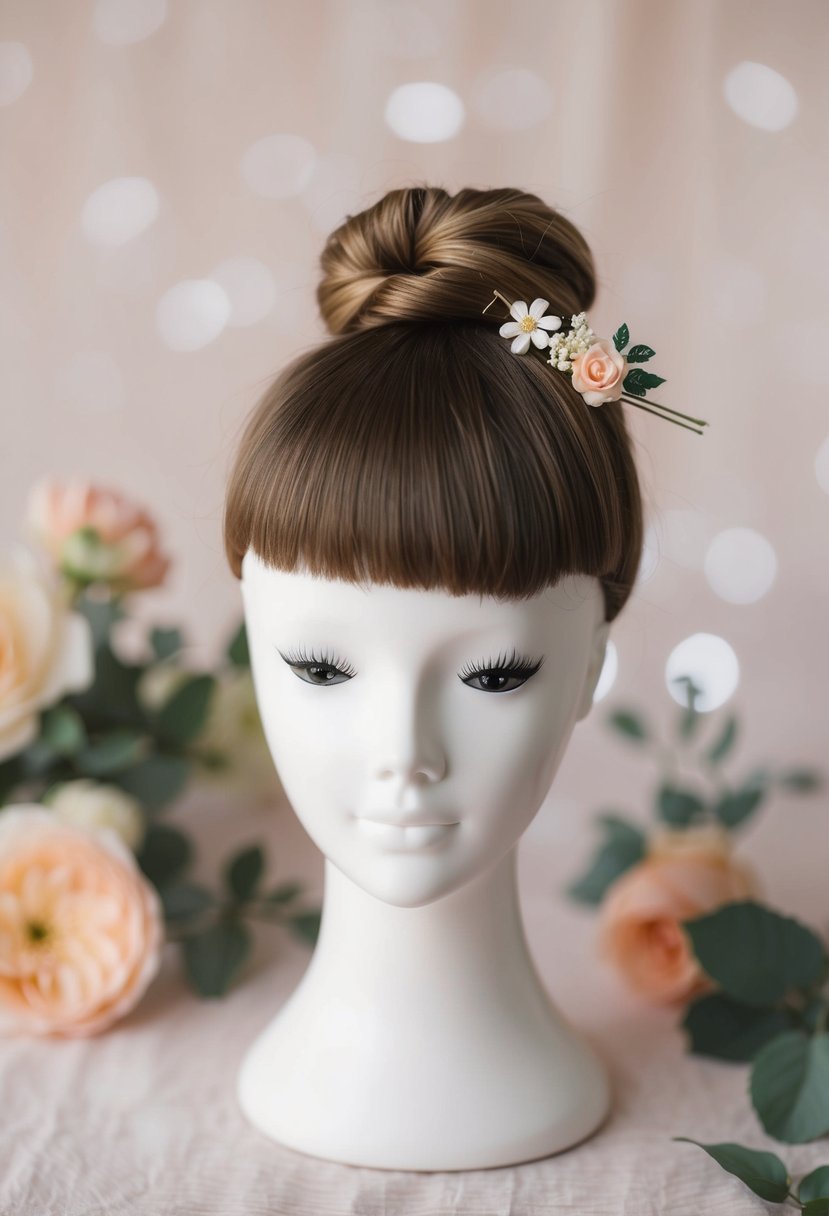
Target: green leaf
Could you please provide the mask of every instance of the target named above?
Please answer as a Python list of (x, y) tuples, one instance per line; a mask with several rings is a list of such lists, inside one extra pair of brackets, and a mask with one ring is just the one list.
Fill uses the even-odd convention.
[(806, 1203), (818, 1199), (824, 1199), (829, 1198), (829, 1165), (822, 1165), (813, 1170), (802, 1179), (798, 1187), (797, 1196), (801, 1202)]
[(597, 905), (601, 902), (608, 887), (624, 872), (640, 861), (645, 853), (645, 836), (641, 830), (614, 814), (608, 813), (599, 817), (606, 830), (607, 838), (595, 855), (593, 861), (587, 871), (567, 888), (566, 893), (573, 899), (586, 904)]
[(117, 729), (84, 747), (75, 757), (75, 763), (79, 772), (86, 776), (99, 777), (120, 772), (134, 764), (146, 754), (150, 742), (145, 737), (130, 729)]
[(783, 1010), (760, 1008), (744, 1005), (721, 993), (715, 993), (698, 998), (690, 1004), (681, 1025), (690, 1037), (690, 1053), (730, 1061), (748, 1062), (770, 1040), (791, 1028), (791, 1021)]
[(9, 800), (11, 795), (24, 778), (23, 770), (19, 756), (13, 756), (0, 763), (0, 805)]
[(17, 758), (23, 778), (43, 776), (60, 759), (46, 740), (42, 738), (37, 738), (20, 753)]
[(678, 786), (670, 782), (666, 782), (658, 789), (657, 800), (657, 811), (659, 816), (664, 822), (677, 827), (684, 827), (688, 825), (695, 819), (701, 816), (705, 810), (705, 801), (692, 791)]
[(225, 871), (225, 882), (232, 895), (241, 902), (252, 897), (263, 875), (265, 862), (264, 852), (261, 846), (256, 845), (244, 849), (236, 854), (227, 865)]
[(817, 1198), (817, 1199), (807, 1202), (801, 1210), (804, 1216), (829, 1216), (829, 1198)]
[(185, 939), (183, 947), (187, 976), (194, 990), (203, 997), (216, 998), (226, 993), (238, 971), (249, 955), (252, 942), (251, 934), (247, 926), (234, 920), (223, 920), (204, 930)]
[(280, 885), (265, 895), (260, 897), (266, 902), (273, 905), (280, 905), (291, 902), (301, 894), (304, 889), (303, 884), (296, 882), (287, 882)]
[(771, 1005), (783, 999), (790, 989), (808, 987), (817, 981), (825, 965), (826, 953), (820, 938), (810, 929), (796, 920), (782, 915), (755, 901), (749, 900), (727, 904), (704, 916), (681, 922), (690, 937), (695, 954), (704, 971), (734, 999), (750, 1005)]
[(657, 387), (666, 381), (665, 379), (640, 368), (633, 368), (626, 376), (623, 382), (623, 387), (629, 394), (643, 397), (648, 389)]
[(779, 785), (793, 792), (804, 793), (809, 793), (820, 789), (823, 783), (822, 774), (813, 770), (802, 768), (793, 768), (781, 774), (778, 778)]
[(137, 859), (142, 870), (156, 887), (162, 888), (169, 884), (191, 861), (193, 852), (190, 840), (181, 831), (168, 825), (160, 824), (151, 824), (147, 830), (142, 847)]
[(290, 928), (298, 939), (308, 945), (315, 946), (319, 934), (321, 922), (321, 909), (298, 913), (291, 916), (288, 922)]
[(182, 632), (177, 628), (162, 628), (156, 627), (151, 630), (150, 639), (155, 657), (161, 662), (181, 650), (183, 643)]
[(135, 765), (116, 775), (113, 780), (118, 786), (138, 800), (147, 811), (155, 811), (167, 806), (183, 791), (190, 773), (190, 763), (186, 758), (158, 753), (147, 756)]
[(155, 719), (156, 726), (160, 735), (169, 743), (179, 745), (187, 744), (197, 736), (205, 724), (216, 680), (210, 675), (203, 674), (194, 677), (182, 685), (161, 708)]
[(712, 809), (717, 820), (727, 828), (733, 828), (744, 821), (759, 807), (766, 797), (767, 791), (764, 787), (749, 782), (739, 789), (724, 792), (714, 804)]
[(125, 614), (117, 598), (105, 599), (93, 599), (84, 593), (75, 601), (74, 610), (84, 616), (90, 625), (95, 649), (107, 644), (114, 624), (123, 619)]
[(727, 720), (723, 729), (713, 745), (709, 749), (706, 754), (707, 761), (713, 765), (717, 764), (727, 756), (732, 749), (737, 735), (738, 719), (732, 714)]
[(228, 658), (233, 665), (239, 667), (250, 667), (250, 659), (248, 642), (245, 621), (243, 620), (228, 646), (226, 653)]
[(644, 363), (654, 356), (655, 351), (647, 345), (639, 344), (631, 347), (626, 356), (628, 363)]
[(616, 731), (628, 738), (637, 741), (646, 741), (649, 737), (649, 732), (642, 717), (633, 710), (616, 710), (609, 715), (608, 722)]
[(42, 740), (58, 755), (69, 756), (76, 754), (88, 741), (83, 721), (79, 713), (68, 704), (53, 706), (42, 715), (40, 726)]
[(679, 1136), (671, 1139), (691, 1143), (703, 1149), (725, 1170), (738, 1178), (756, 1194), (767, 1201), (782, 1203), (786, 1198), (791, 1180), (785, 1165), (779, 1157), (772, 1153), (749, 1149), (732, 1142), (704, 1144), (687, 1137)]
[(829, 1033), (810, 1037), (799, 1031), (793, 1030), (779, 1036), (765, 1046), (755, 1059), (750, 1080), (750, 1091), (753, 1104), (764, 1129), (775, 1138), (788, 1143), (805, 1143), (829, 1132)]
[(613, 335), (613, 343), (617, 351), (622, 351), (629, 341), (629, 330), (627, 324), (622, 323)]
[(114, 653), (108, 644), (104, 642), (97, 651), (95, 657), (95, 677), (92, 686), (81, 693), (73, 694), (70, 699), (72, 704), (81, 714), (88, 726), (91, 719), (100, 719), (106, 723), (116, 721), (134, 724), (143, 720), (143, 713), (137, 699), (136, 689), (137, 683), (144, 669), (141, 665), (123, 663)]
[(166, 920), (172, 922), (179, 922), (198, 915), (217, 904), (216, 898), (210, 890), (198, 884), (182, 882), (164, 887), (160, 894)]

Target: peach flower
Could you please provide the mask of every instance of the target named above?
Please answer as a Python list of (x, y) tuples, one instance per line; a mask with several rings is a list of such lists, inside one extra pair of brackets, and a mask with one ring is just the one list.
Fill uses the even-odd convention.
[(28, 803), (0, 810), (0, 1031), (75, 1037), (93, 1035), (127, 1013), (137, 1002), (158, 970), (164, 938), (162, 909), (158, 895), (139, 870), (129, 849), (111, 829), (90, 830), (63, 823), (44, 807)]
[(713, 982), (705, 975), (692, 952), (689, 938), (678, 922), (708, 913), (725, 903), (759, 897), (760, 887), (751, 869), (733, 860), (728, 832), (717, 824), (679, 830), (663, 829), (653, 832), (646, 857), (619, 877), (608, 890), (600, 908), (599, 953), (616, 967), (635, 991), (656, 1002), (682, 1002), (715, 988)]
[(87, 620), (79, 614), (70, 612), (64, 595), (52, 571), (39, 566), (33, 555), (19, 546), (7, 562), (0, 565), (0, 761), (15, 754), (38, 737), (40, 711), (58, 701), (65, 693), (81, 691), (89, 687), (94, 677), (92, 634)]
[(171, 562), (160, 550), (157, 527), (149, 515), (117, 492), (77, 478), (65, 482), (45, 477), (31, 488), (25, 518), (29, 532), (46, 550), (66, 574), (83, 582), (102, 582), (121, 592), (158, 586), (164, 581)]
[(622, 383), (626, 373), (627, 361), (624, 356), (617, 351), (609, 339), (597, 339), (588, 347), (587, 351), (575, 357), (572, 362), (572, 382), (576, 390), (582, 394), (588, 405), (598, 406), (607, 401), (620, 399), (622, 391)]

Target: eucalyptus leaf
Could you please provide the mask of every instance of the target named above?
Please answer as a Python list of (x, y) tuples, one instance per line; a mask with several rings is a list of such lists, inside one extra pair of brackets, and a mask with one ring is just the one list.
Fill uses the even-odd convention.
[(112, 777), (115, 784), (138, 800), (147, 811), (155, 811), (165, 807), (181, 794), (187, 782), (190, 772), (190, 763), (187, 758), (159, 753), (148, 755), (136, 764)]
[(732, 1142), (705, 1144), (686, 1137), (678, 1136), (671, 1139), (691, 1143), (703, 1149), (725, 1170), (738, 1178), (756, 1194), (767, 1201), (781, 1203), (786, 1199), (791, 1181), (785, 1165), (779, 1157), (769, 1152), (753, 1150)]
[(694, 792), (670, 782), (665, 782), (659, 789), (657, 795), (657, 812), (660, 819), (674, 827), (686, 827), (705, 812), (705, 801)]
[(155, 719), (156, 728), (165, 742), (181, 746), (192, 741), (204, 727), (215, 685), (215, 679), (211, 675), (201, 674), (190, 679), (180, 687), (162, 706)]
[(767, 792), (765, 787), (749, 782), (736, 790), (727, 790), (723, 792), (713, 805), (713, 812), (718, 821), (726, 828), (732, 828), (743, 822), (756, 811), (765, 799)]
[(728, 718), (722, 731), (706, 754), (706, 760), (714, 766), (724, 759), (731, 751), (737, 736), (738, 720), (732, 713)]
[(296, 882), (287, 882), (278, 886), (260, 898), (269, 904), (274, 905), (282, 905), (291, 902), (299, 896), (304, 889), (303, 884)]
[(140, 734), (130, 729), (116, 729), (107, 735), (100, 737), (83, 748), (75, 757), (75, 763), (78, 770), (82, 775), (96, 778), (121, 772), (145, 757), (150, 741)]
[(727, 904), (702, 917), (681, 922), (691, 940), (693, 950), (704, 971), (737, 1001), (756, 1006), (771, 1005), (782, 1000), (792, 988), (807, 988), (817, 981), (825, 965), (826, 953), (822, 942), (813, 931), (793, 918), (784, 916), (755, 901), (749, 900)]
[(78, 597), (73, 606), (74, 610), (84, 616), (90, 625), (93, 639), (93, 645), (97, 649), (108, 642), (113, 626), (119, 621), (124, 618), (125, 614), (117, 598), (99, 599), (93, 599), (84, 593)]
[(780, 1034), (792, 1028), (791, 1018), (782, 1010), (762, 1008), (744, 1005), (721, 993), (713, 993), (697, 999), (688, 1006), (681, 1026), (690, 1036), (690, 1053), (698, 1055), (738, 1062), (749, 1062), (766, 1043)]
[(91, 723), (131, 725), (136, 726), (145, 719), (137, 698), (136, 686), (144, 669), (141, 665), (124, 663), (115, 654), (108, 643), (103, 643), (95, 653), (95, 673), (92, 685), (81, 693), (72, 694), (70, 702), (81, 714), (89, 730)]
[(181, 631), (177, 628), (164, 628), (156, 627), (151, 630), (150, 641), (155, 657), (160, 661), (166, 660), (181, 650), (183, 643), (183, 637)]
[(0, 763), (0, 805), (9, 800), (10, 796), (23, 779), (24, 774), (19, 756), (13, 756)]
[(829, 1199), (821, 1197), (807, 1202), (802, 1209), (803, 1216), (829, 1216)]
[(798, 1187), (797, 1194), (800, 1201), (806, 1203), (818, 1199), (829, 1199), (829, 1165), (822, 1165), (813, 1170), (802, 1179)]
[(665, 382), (664, 378), (648, 372), (641, 368), (634, 368), (627, 373), (623, 382), (623, 387), (626, 392), (635, 396), (644, 396), (648, 389), (657, 387)]
[(289, 918), (288, 923), (295, 936), (305, 944), (314, 946), (318, 938), (321, 922), (321, 909), (316, 909), (295, 914)]
[(250, 656), (245, 622), (243, 619), (227, 648), (226, 654), (231, 663), (235, 666), (244, 668), (250, 666)]
[(631, 347), (626, 356), (628, 363), (644, 363), (654, 356), (655, 351), (647, 345), (642, 344), (638, 344)]
[(61, 759), (53, 749), (46, 739), (41, 737), (36, 739), (25, 748), (17, 757), (21, 772), (23, 778), (43, 776)]
[(79, 713), (71, 705), (56, 705), (47, 710), (42, 716), (40, 725), (41, 737), (56, 754), (64, 756), (75, 755), (88, 741), (83, 721)]
[(265, 859), (262, 847), (257, 845), (243, 849), (230, 860), (225, 870), (225, 882), (231, 894), (240, 901), (248, 900), (253, 896), (264, 872)]
[(751, 1100), (767, 1134), (787, 1143), (805, 1143), (829, 1132), (829, 1033), (809, 1037), (800, 1031), (794, 1030), (779, 1036), (766, 1045), (755, 1058), (750, 1081)]
[(245, 925), (234, 920), (221, 920), (206, 929), (186, 938), (183, 947), (187, 976), (194, 990), (203, 997), (212, 998), (224, 995), (250, 952), (252, 941), (250, 931)]
[(607, 720), (610, 726), (627, 738), (639, 742), (649, 740), (649, 732), (644, 720), (636, 711), (620, 709), (610, 713)]
[(210, 890), (199, 884), (183, 882), (164, 887), (160, 893), (166, 921), (179, 922), (201, 914), (217, 905), (216, 897)]
[(613, 335), (613, 341), (616, 351), (623, 351), (629, 340), (629, 330), (626, 323), (622, 323)]
[(793, 792), (804, 793), (809, 793), (820, 789), (823, 783), (823, 775), (814, 770), (802, 768), (793, 768), (782, 773), (778, 778), (779, 784), (784, 788)]
[(606, 813), (598, 818), (605, 828), (606, 839), (597, 852), (587, 871), (567, 888), (567, 892), (575, 901), (597, 906), (602, 900), (609, 886), (624, 872), (640, 861), (645, 856), (645, 835), (639, 828), (614, 814)]
[(192, 847), (188, 838), (177, 829), (165, 824), (152, 824), (148, 828), (137, 860), (142, 870), (152, 883), (159, 888), (164, 888), (185, 869), (192, 859)]

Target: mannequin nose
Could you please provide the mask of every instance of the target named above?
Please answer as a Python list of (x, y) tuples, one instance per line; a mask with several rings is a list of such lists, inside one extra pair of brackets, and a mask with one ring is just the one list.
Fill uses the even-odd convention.
[(381, 780), (399, 779), (404, 785), (410, 783), (419, 785), (432, 783), (441, 779), (445, 772), (446, 767), (445, 763), (432, 762), (421, 759), (415, 762), (398, 761), (393, 759), (380, 765), (376, 771), (377, 778)]

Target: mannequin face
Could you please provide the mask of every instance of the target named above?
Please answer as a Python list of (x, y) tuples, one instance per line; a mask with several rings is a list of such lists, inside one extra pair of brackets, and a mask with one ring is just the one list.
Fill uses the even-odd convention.
[(437, 900), (490, 868), (517, 842), (546, 796), (576, 721), (588, 713), (603, 661), (608, 631), (598, 579), (572, 575), (528, 600), (500, 602), (491, 597), (358, 584), (269, 568), (250, 549), (243, 560), (241, 585), (257, 700), (268, 744), (284, 788), (305, 829), (328, 859), (366, 892), (390, 904), (412, 908)]

